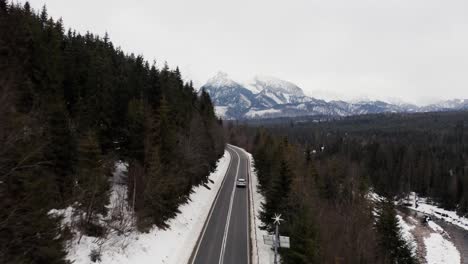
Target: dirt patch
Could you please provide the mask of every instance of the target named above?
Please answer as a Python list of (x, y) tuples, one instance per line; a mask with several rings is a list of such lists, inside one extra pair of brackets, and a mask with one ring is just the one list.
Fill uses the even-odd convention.
[(416, 249), (416, 256), (420, 264), (425, 264), (427, 263), (425, 258), (426, 254), (426, 250), (424, 242), (424, 239), (430, 236), (433, 231), (426, 225), (422, 223), (421, 218), (416, 214), (412, 214), (416, 212), (408, 210), (397, 210), (398, 215), (402, 216), (403, 220), (414, 227), (410, 232), (414, 237), (416, 241), (417, 248)]

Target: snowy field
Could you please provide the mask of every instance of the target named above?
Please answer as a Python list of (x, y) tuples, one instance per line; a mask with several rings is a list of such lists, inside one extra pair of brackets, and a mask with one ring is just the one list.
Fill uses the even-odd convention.
[[(126, 207), (122, 210), (114, 210), (124, 214), (116, 224), (112, 213), (102, 219), (102, 223), (113, 224), (126, 231), (111, 232), (103, 239), (98, 239), (82, 235), (75, 231), (73, 238), (69, 243), (67, 259), (76, 264), (91, 264), (90, 254), (93, 250), (101, 253), (101, 264), (126, 264), (130, 263), (145, 264), (174, 264), (187, 263), (201, 231), (212, 204), (223, 180), (230, 163), (231, 157), (229, 152), (225, 151), (224, 156), (219, 160), (216, 171), (210, 174), (209, 179), (214, 183), (208, 183), (210, 190), (202, 186), (194, 187), (188, 203), (178, 207), (181, 213), (167, 223), (171, 227), (164, 231), (156, 227), (146, 234), (136, 231), (133, 227), (133, 218), (130, 211)], [(121, 178), (121, 174), (126, 172), (126, 164), (118, 163), (114, 174), (114, 181), (109, 208), (111, 212), (115, 209), (119, 209), (126, 199), (126, 192), (125, 185), (119, 185), (115, 180)], [(52, 210), (48, 214), (64, 216), (63, 225), (70, 225), (77, 219), (72, 207), (61, 210)]]

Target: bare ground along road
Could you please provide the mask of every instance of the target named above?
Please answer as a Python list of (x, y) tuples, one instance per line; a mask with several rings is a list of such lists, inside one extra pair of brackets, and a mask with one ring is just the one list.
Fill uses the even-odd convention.
[[(434, 232), (429, 226), (422, 224), (422, 220), (425, 214), (420, 213), (405, 207), (399, 207), (397, 211), (403, 218), (406, 222), (416, 227), (412, 231), (412, 233), (415, 237), (418, 246), (417, 249), (417, 256), (421, 263), (426, 263), (425, 259), (426, 251), (424, 244), (424, 239)], [(461, 228), (457, 226), (442, 220), (432, 218), (433, 221), (439, 225), (448, 233), (449, 237), (445, 237), (452, 242), (460, 253), (461, 259), (461, 264), (468, 264), (468, 231)]]

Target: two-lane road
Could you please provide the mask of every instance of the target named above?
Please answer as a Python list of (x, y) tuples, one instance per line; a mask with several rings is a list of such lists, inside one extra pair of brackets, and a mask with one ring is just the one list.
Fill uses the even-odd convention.
[[(228, 144), (227, 149), (231, 156), (231, 163), (218, 194), (213, 204), (205, 226), (200, 235), (199, 240), (194, 250), (190, 263), (195, 264), (246, 264), (250, 263), (249, 211), (249, 172), (249, 160), (245, 152)], [(236, 187), (236, 180), (243, 177), (247, 182), (247, 187), (244, 188)]]

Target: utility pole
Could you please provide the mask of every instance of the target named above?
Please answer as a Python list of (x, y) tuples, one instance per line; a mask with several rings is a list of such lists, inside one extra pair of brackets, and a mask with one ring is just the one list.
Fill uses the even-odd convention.
[(275, 231), (274, 248), (274, 264), (278, 264), (277, 259), (279, 243), (279, 223), (278, 223), (276, 224), (275, 225)]
[(281, 218), (281, 214), (275, 214), (275, 215), (272, 219), (274, 220), (275, 228), (275, 233), (272, 235), (264, 235), (264, 242), (265, 244), (273, 246), (274, 252), (274, 264), (278, 264), (278, 249), (281, 248), (289, 248), (290, 246), (290, 242), (289, 237), (279, 235), (279, 226), (281, 221), (285, 221)]
[(279, 227), (281, 221), (283, 221), (283, 219), (281, 219), (281, 214), (277, 215), (275, 213), (275, 217), (273, 218), (275, 226), (274, 245), (274, 264), (278, 264), (277, 255), (278, 257), (278, 249), (280, 246)]

